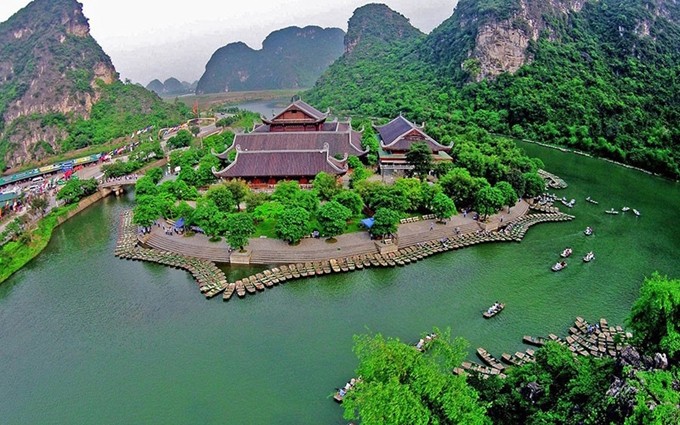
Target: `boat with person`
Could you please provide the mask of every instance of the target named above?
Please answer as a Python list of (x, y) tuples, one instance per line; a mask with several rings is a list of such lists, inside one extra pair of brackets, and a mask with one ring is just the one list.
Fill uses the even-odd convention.
[(336, 402), (341, 403), (342, 403), (345, 395), (359, 382), (360, 382), (361, 378), (351, 378), (342, 388), (338, 388), (333, 398)]
[(605, 210), (605, 212), (606, 214), (617, 215), (619, 214), (619, 211), (618, 211), (613, 208), (609, 209), (611, 210)]
[(584, 263), (585, 262), (589, 262), (595, 258), (593, 251), (589, 251), (583, 258)]
[(497, 302), (496, 302), (483, 313), (483, 317), (487, 319), (493, 317), (499, 313), (505, 308), (505, 304)]
[(585, 229), (584, 234), (587, 236), (589, 236), (593, 234), (593, 229), (589, 226)]
[(574, 251), (570, 248), (568, 247), (564, 249), (560, 255), (562, 258), (566, 258), (570, 256), (573, 252)]
[(586, 199), (587, 203), (588, 202), (596, 205), (600, 203), (599, 202), (593, 199), (589, 196)]
[(551, 270), (555, 272), (560, 271), (567, 267), (567, 263), (564, 261), (562, 261), (557, 263), (551, 267)]
[(418, 342), (413, 345), (418, 351), (422, 352), (426, 350), (430, 342), (437, 338), (438, 335), (434, 333), (429, 333), (431, 334), (427, 334), (424, 338), (420, 338)]

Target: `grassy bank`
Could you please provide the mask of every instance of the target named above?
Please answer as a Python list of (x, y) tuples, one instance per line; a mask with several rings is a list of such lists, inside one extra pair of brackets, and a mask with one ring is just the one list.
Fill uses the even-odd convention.
[(55, 209), (38, 222), (36, 228), (30, 232), (30, 239), (27, 237), (21, 238), (17, 241), (13, 241), (6, 244), (0, 249), (0, 283), (2, 283), (19, 270), (39, 254), (46, 247), (50, 240), (54, 229), (59, 225), (58, 219), (79, 207), (75, 204), (69, 206)]

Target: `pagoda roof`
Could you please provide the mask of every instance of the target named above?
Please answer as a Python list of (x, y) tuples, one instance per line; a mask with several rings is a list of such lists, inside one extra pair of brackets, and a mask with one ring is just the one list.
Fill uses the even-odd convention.
[[(272, 118), (268, 119), (263, 116), (261, 119), (266, 124), (270, 124), (274, 123), (279, 124), (310, 123), (318, 123), (324, 121), (328, 118), (329, 112), (323, 113), (312, 106), (301, 100), (297, 100), (285, 108)], [(300, 111), (307, 117), (300, 119), (284, 119), (283, 117), (286, 113), (293, 111)]]
[[(401, 115), (384, 125), (375, 127), (379, 134), (381, 139), (381, 147), (386, 150), (395, 150), (404, 151), (408, 150), (413, 143), (418, 142), (424, 142), (429, 146), (432, 151), (450, 150), (451, 146), (442, 145), (426, 134), (423, 130), (423, 126), (417, 126), (402, 116)], [(406, 138), (406, 136), (415, 132), (423, 140), (415, 140), (412, 138)]]
[(227, 159), (231, 151), (238, 150), (246, 152), (261, 151), (321, 150), (327, 146), (331, 156), (342, 155), (352, 155), (361, 156), (369, 152), (363, 149), (361, 143), (362, 133), (354, 130), (343, 132), (263, 132), (257, 131), (245, 134), (236, 134), (233, 143), (225, 152), (215, 155), (221, 159)]
[(321, 172), (325, 172), (332, 175), (341, 175), (346, 173), (348, 169), (346, 162), (347, 156), (342, 160), (337, 160), (330, 156), (328, 149), (324, 150), (300, 150), (278, 151), (238, 151), (234, 162), (219, 172), (213, 169), (213, 174), (219, 178), (230, 178), (281, 177), (314, 176)]

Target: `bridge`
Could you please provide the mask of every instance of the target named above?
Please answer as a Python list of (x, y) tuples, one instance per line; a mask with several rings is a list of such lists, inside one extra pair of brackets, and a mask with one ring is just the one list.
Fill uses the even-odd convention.
[(130, 186), (134, 186), (137, 182), (140, 177), (136, 175), (134, 176), (126, 176), (114, 179), (106, 180), (99, 184), (99, 189), (105, 197), (113, 193), (117, 196), (120, 196), (124, 191), (125, 187)]

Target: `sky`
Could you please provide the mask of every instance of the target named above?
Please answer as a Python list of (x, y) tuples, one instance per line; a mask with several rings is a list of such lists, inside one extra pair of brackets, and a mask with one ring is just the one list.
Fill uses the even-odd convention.
[[(356, 8), (372, 1), (366, 0), (197, 0), (188, 1), (166, 0), (80, 0), (84, 7), (84, 14), (90, 20), (91, 33), (111, 58), (121, 78), (145, 85), (156, 77), (162, 81), (170, 77), (191, 82), (200, 78), (211, 55), (220, 47), (241, 40), (254, 49), (260, 49), (263, 41), (269, 33), (285, 27), (315, 25), (323, 27), (337, 27), (347, 31), (347, 22)], [(457, 0), (373, 0), (385, 4), (410, 19), (412, 25), (427, 33), (453, 14)], [(30, 2), (29, 0), (0, 0), (0, 22), (3, 22)]]

